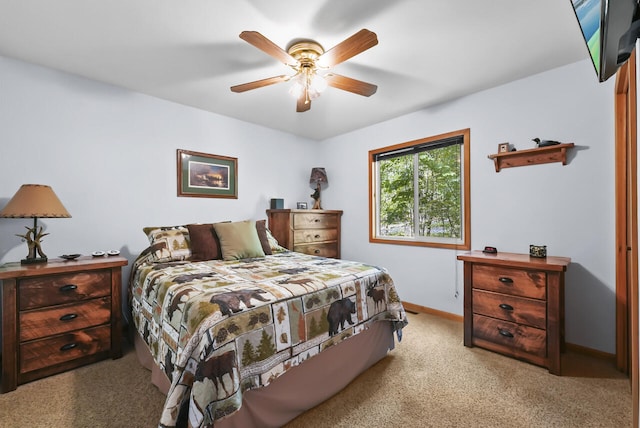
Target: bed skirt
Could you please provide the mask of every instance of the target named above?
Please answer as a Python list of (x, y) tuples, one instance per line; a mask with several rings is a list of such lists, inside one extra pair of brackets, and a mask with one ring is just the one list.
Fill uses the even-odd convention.
[[(360, 374), (386, 356), (389, 350), (394, 348), (394, 339), (391, 325), (383, 320), (371, 324), (368, 329), (328, 349), (288, 371), (265, 387), (248, 391), (243, 394), (243, 403), (240, 410), (216, 422), (216, 428), (280, 427), (304, 412), (323, 402), (341, 390)], [(134, 340), (137, 357), (142, 365), (151, 370), (151, 382), (166, 395), (170, 386), (170, 381), (155, 363), (144, 341), (138, 334), (134, 334)]]
[[(251, 390), (244, 393), (240, 410), (215, 423), (216, 428), (280, 427), (331, 397), (348, 385), (353, 379), (386, 356), (389, 350), (394, 348), (393, 332), (389, 323), (383, 321), (373, 322), (368, 329), (330, 348), (286, 372), (265, 387)], [(151, 370), (151, 382), (165, 395), (172, 384), (161, 369), (155, 364), (147, 346), (139, 335), (135, 333), (134, 340), (137, 357), (141, 365)]]

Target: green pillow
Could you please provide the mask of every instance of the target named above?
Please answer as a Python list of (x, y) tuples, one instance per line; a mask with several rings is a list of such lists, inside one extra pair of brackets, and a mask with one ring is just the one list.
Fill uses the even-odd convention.
[(214, 223), (213, 227), (219, 239), (223, 260), (233, 260), (257, 257), (265, 257), (257, 231), (255, 221), (248, 220), (244, 221), (225, 223)]

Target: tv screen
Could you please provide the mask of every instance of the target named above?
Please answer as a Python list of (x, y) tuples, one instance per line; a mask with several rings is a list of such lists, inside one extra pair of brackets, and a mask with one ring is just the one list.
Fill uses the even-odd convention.
[[(627, 50), (630, 54), (632, 47), (628, 45), (631, 38), (627, 37), (632, 25), (637, 6), (637, 0), (571, 0), (575, 14), (579, 24), (599, 81), (603, 82), (613, 75), (627, 58), (623, 55)], [(632, 41), (635, 43), (635, 36)], [(619, 60), (619, 56), (624, 59)]]

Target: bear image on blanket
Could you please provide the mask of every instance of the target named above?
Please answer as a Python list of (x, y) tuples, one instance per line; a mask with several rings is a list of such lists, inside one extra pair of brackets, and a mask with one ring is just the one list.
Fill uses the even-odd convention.
[(356, 313), (356, 307), (355, 302), (348, 298), (343, 298), (332, 303), (329, 308), (327, 315), (327, 320), (329, 324), (329, 335), (332, 336), (338, 333), (338, 325), (342, 331), (344, 328), (345, 321), (352, 325), (354, 324), (351, 317), (352, 314)]

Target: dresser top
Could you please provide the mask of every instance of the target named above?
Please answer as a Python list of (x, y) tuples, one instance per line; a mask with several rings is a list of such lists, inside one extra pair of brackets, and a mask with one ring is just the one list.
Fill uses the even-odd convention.
[(129, 261), (125, 258), (120, 256), (104, 256), (100, 257), (82, 256), (75, 260), (51, 259), (44, 263), (22, 264), (19, 262), (11, 262), (0, 265), (0, 279), (27, 277), (79, 271), (80, 270), (87, 270), (104, 269), (127, 265)]
[(317, 214), (335, 214), (342, 215), (343, 211), (341, 210), (327, 210), (321, 209), (323, 210), (315, 209), (266, 209), (267, 213), (273, 212), (274, 213), (294, 213)]
[(532, 257), (528, 254), (500, 252), (493, 254), (476, 250), (467, 253), (459, 254), (456, 259), (471, 262), (504, 266), (557, 271), (566, 271), (567, 267), (571, 262), (571, 258), (565, 257), (549, 256), (542, 258)]

